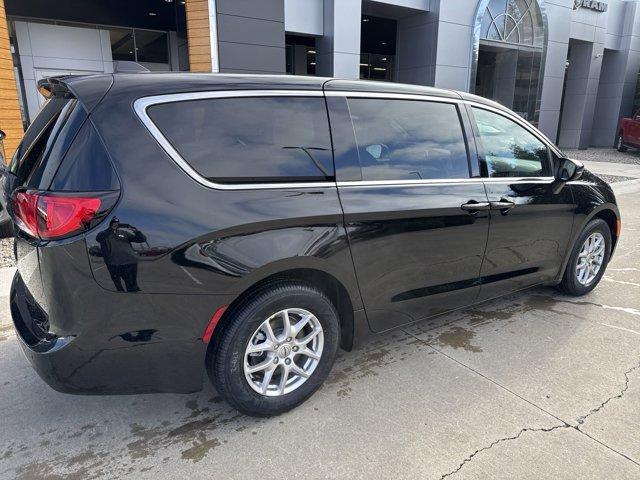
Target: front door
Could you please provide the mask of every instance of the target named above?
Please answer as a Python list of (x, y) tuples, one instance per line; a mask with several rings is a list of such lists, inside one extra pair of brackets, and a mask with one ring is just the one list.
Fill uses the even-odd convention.
[[(334, 141), (355, 135), (353, 148), (338, 149), (336, 159), (338, 170), (341, 159), (340, 150), (358, 157), (356, 168), (362, 173), (359, 181), (339, 181), (338, 186), (356, 272), (368, 319), (375, 332), (420, 319), (473, 302), (479, 292), (479, 277), (489, 226), (488, 204), (482, 180), (471, 178), (468, 150), (459, 106), (451, 100), (437, 101), (352, 97), (338, 100), (347, 103), (353, 125), (333, 133)], [(331, 121), (333, 129), (340, 124), (333, 109)]]
[(478, 107), (472, 107), (472, 116), (475, 120), (477, 141), (488, 198), (491, 204), (491, 216), (489, 236), (481, 276), (482, 285), (479, 300), (483, 300), (539, 283), (549, 281), (555, 278), (561, 267), (572, 228), (574, 212), (574, 204), (570, 187), (558, 185), (553, 176), (552, 153), (545, 143), (521, 123), (495, 111)]

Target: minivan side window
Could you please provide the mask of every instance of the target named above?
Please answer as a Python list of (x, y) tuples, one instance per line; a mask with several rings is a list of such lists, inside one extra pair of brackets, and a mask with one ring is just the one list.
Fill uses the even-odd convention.
[(363, 180), (404, 180), (469, 178), (469, 166), (466, 144), (456, 104), (416, 100), (358, 98), (348, 98), (348, 105), (353, 122), (361, 167)]
[(183, 101), (153, 105), (146, 110), (150, 118), (176, 150), (202, 177), (219, 183), (294, 182), (321, 181), (334, 178), (334, 172), (330, 137), (325, 100), (320, 97), (304, 97), (284, 96), (274, 97), (221, 98)]
[(550, 175), (548, 148), (544, 143), (523, 127), (502, 115), (481, 108), (473, 107), (473, 115), (475, 119), (489, 177), (533, 177)]

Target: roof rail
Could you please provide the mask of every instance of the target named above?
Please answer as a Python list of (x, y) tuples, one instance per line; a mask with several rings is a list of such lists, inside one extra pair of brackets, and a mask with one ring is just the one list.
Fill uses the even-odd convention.
[(150, 70), (142, 65), (136, 62), (132, 61), (125, 61), (119, 60), (114, 62), (114, 73), (136, 73), (149, 72)]

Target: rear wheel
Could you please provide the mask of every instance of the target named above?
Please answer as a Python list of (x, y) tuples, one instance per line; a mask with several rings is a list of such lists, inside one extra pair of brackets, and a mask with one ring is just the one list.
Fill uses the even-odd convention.
[(230, 313), (231, 317), (213, 348), (212, 363), (208, 369), (215, 387), (230, 404), (243, 413), (255, 416), (271, 416), (285, 412), (302, 403), (317, 390), (327, 377), (334, 362), (339, 342), (339, 327), (338, 318), (334, 305), (322, 292), (310, 286), (291, 283), (279, 283), (260, 291), (244, 301)]
[(622, 132), (620, 132), (616, 141), (616, 148), (619, 152), (623, 152), (627, 151), (627, 147), (624, 145), (624, 141)]
[(608, 224), (601, 219), (595, 219), (588, 223), (575, 244), (565, 271), (560, 287), (562, 291), (570, 295), (581, 296), (591, 291), (600, 281), (604, 273), (609, 260), (612, 242), (610, 230)]

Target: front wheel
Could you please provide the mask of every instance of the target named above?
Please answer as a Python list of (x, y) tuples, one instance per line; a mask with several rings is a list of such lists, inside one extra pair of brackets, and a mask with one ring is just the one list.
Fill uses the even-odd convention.
[(620, 133), (616, 141), (616, 148), (619, 152), (623, 152), (627, 151), (627, 148), (624, 144), (623, 134), (621, 133)]
[(601, 219), (594, 219), (587, 224), (574, 246), (561, 283), (559, 288), (565, 293), (575, 296), (584, 295), (594, 289), (601, 279), (604, 273), (610, 257), (612, 241), (611, 233), (608, 224)]
[(249, 297), (230, 313), (231, 317), (213, 346), (214, 350), (208, 370), (218, 392), (237, 410), (252, 416), (268, 416), (281, 414), (301, 404), (319, 388), (329, 374), (335, 359), (339, 342), (339, 327), (338, 316), (334, 306), (324, 293), (310, 286), (288, 282), (274, 284)]

